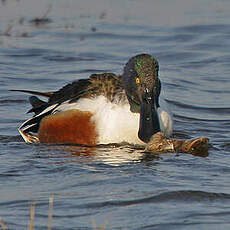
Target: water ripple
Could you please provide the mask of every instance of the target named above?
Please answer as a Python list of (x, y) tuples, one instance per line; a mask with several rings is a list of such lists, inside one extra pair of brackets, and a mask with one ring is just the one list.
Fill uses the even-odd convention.
[(0, 100), (0, 104), (15, 104), (13, 103), (20, 104), (24, 104), (29, 102), (27, 100), (15, 99), (2, 99), (4, 100)]
[(180, 190), (182, 191), (175, 191), (167, 192), (152, 196), (131, 200), (118, 200), (90, 203), (78, 205), (75, 207), (80, 208), (93, 208), (91, 209), (98, 208), (103, 208), (111, 206), (126, 206), (139, 204), (152, 203), (166, 203), (177, 202), (175, 203), (182, 202), (205, 202), (210, 203), (218, 201), (219, 202), (226, 202), (230, 201), (230, 195), (225, 193), (213, 193), (201, 191), (186, 191)]
[[(10, 229), (27, 229), (30, 202), (36, 201), (35, 229), (45, 229), (49, 205), (47, 198), (54, 194), (53, 229), (92, 229), (91, 219), (95, 219), (99, 226), (108, 218), (108, 229), (223, 229), (229, 229), (230, 187), (229, 183), (230, 161), (230, 117), (229, 89), (230, 57), (229, 53), (230, 41), (229, 10), (230, 1), (211, 0), (208, 5), (199, 0), (189, 1), (178, 0), (174, 1), (113, 1), (99, 0), (100, 4), (95, 4), (89, 9), (90, 0), (80, 1), (37, 1), (33, 0), (15, 1), (4, 0), (0, 8), (0, 108), (0, 172), (1, 184), (0, 215)], [(56, 90), (73, 80), (87, 77), (91, 74), (106, 71), (121, 74), (125, 64), (129, 58), (140, 53), (150, 53), (160, 61), (160, 77), (170, 109), (174, 115), (175, 127), (174, 138), (192, 138), (203, 135), (210, 139), (211, 146), (208, 154), (203, 157), (186, 154), (166, 154), (158, 155), (144, 154), (143, 149), (126, 144), (94, 147), (82, 146), (35, 144), (29, 145), (24, 143), (17, 130), (19, 124), (29, 116), (24, 113), (30, 108), (25, 95), (9, 92), (8, 89), (30, 89), (45, 91)], [(49, 2), (53, 6), (47, 17), (53, 22), (41, 27), (31, 25), (30, 20), (45, 15)]]
[(230, 107), (208, 107), (200, 106), (192, 104), (183, 103), (178, 101), (175, 101), (167, 99), (167, 103), (168, 102), (178, 107), (185, 109), (189, 109), (198, 111), (202, 112), (203, 111), (216, 114), (222, 113), (227, 114), (225, 113), (230, 113)]

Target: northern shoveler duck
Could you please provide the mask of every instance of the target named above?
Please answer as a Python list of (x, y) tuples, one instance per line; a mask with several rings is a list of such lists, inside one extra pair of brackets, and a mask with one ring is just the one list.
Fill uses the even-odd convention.
[[(121, 77), (112, 73), (94, 74), (87, 79), (81, 79), (73, 82), (54, 92), (40, 92), (25, 90), (16, 90), (19, 91), (29, 93), (36, 95), (29, 98), (32, 108), (29, 112), (35, 112), (34, 116), (26, 121), (19, 127), (19, 131), (25, 141), (29, 143), (37, 142), (48, 143), (73, 143), (89, 145), (126, 142), (134, 144), (143, 144), (148, 142), (155, 133), (161, 131), (168, 137), (172, 132), (173, 126), (173, 122), (169, 113), (161, 108), (160, 91), (161, 93), (161, 83), (158, 74), (159, 68), (158, 61), (150, 55), (146, 54), (140, 54), (130, 59), (125, 66)], [(37, 96), (47, 97), (48, 101), (41, 100)]]
[(165, 102), (160, 98), (161, 87), (161, 83), (158, 76), (159, 66), (157, 60), (153, 57), (147, 54), (140, 54), (130, 59), (124, 67), (123, 75), (119, 76), (112, 73), (94, 74), (87, 79), (81, 79), (73, 82), (54, 92), (42, 92), (26, 90), (12, 90), (33, 94), (39, 96), (48, 97), (48, 102), (44, 101), (35, 96), (28, 98), (33, 108), (28, 112), (35, 112), (34, 116), (26, 121), (19, 127), (19, 131), (25, 141), (29, 143), (39, 142), (46, 143), (74, 143), (88, 145), (92, 145), (114, 143), (126, 142), (134, 144), (142, 144), (147, 143), (145, 150), (158, 153), (169, 152), (187, 152), (200, 155), (206, 154), (209, 147), (209, 139), (205, 137), (201, 137), (193, 139), (181, 140), (169, 138), (173, 129), (173, 122), (169, 112), (161, 108), (161, 104)]
[(90, 145), (113, 143), (126, 142), (134, 144), (142, 144), (148, 142), (154, 133), (161, 131), (168, 137), (172, 132), (173, 124), (171, 116), (167, 111), (161, 109), (160, 102), (161, 83), (158, 76), (159, 66), (157, 60), (153, 57), (147, 54), (140, 54), (130, 59), (124, 68), (122, 76), (119, 76), (112, 73), (94, 74), (87, 79), (81, 79), (73, 82), (54, 92), (40, 92), (25, 90), (16, 90), (19, 91), (29, 93), (36, 95), (47, 97), (48, 101), (46, 102), (33, 95), (29, 98), (32, 108), (29, 112), (35, 112), (34, 116), (26, 121), (19, 127), (19, 131), (25, 141), (29, 143), (37, 142), (50, 143), (74, 143)]

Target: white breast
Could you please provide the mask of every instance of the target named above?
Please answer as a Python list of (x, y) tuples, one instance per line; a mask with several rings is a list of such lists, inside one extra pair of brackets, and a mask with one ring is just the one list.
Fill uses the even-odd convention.
[(75, 103), (65, 103), (59, 106), (56, 110), (61, 111), (65, 111), (71, 109), (78, 109), (84, 111), (89, 111), (94, 114), (92, 118), (96, 122), (97, 129), (99, 136), (99, 144), (118, 143), (122, 142), (126, 142), (134, 144), (144, 144), (138, 137), (139, 121), (139, 113), (132, 113), (129, 106), (128, 102), (124, 104), (116, 104), (109, 102), (104, 96), (100, 96), (93, 99), (82, 98)]

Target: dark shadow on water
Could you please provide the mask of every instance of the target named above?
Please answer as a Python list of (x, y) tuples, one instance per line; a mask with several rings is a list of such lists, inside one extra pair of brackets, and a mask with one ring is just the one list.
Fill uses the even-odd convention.
[(12, 103), (19, 104), (24, 104), (29, 102), (27, 100), (13, 99), (2, 99), (4, 100), (0, 100), (0, 104), (14, 104)]
[(20, 135), (14, 136), (0, 135), (0, 143), (4, 143), (17, 142), (24, 142), (22, 137)]

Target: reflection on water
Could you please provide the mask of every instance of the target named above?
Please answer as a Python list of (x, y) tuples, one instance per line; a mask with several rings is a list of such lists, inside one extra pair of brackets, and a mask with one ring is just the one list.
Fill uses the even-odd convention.
[[(124, 144), (117, 144), (101, 145), (92, 147), (79, 145), (66, 145), (61, 144), (57, 145), (49, 144), (38, 144), (36, 149), (38, 158), (46, 159), (46, 163), (61, 164), (70, 163), (70, 162), (74, 163), (87, 164), (91, 163), (102, 164), (113, 166), (119, 166), (123, 164), (133, 163), (150, 162), (161, 160), (163, 154), (158, 154), (153, 152), (149, 152), (145, 150), (143, 146), (136, 146)], [(202, 157), (207, 157), (210, 153), (207, 151), (200, 151), (198, 152), (190, 153), (195, 156)], [(175, 155), (185, 154), (179, 152)], [(51, 158), (51, 162), (47, 161)]]
[(53, 161), (51, 163), (66, 163), (70, 162), (85, 163), (102, 163), (108, 165), (115, 166), (119, 166), (120, 164), (140, 162), (143, 160), (144, 155), (144, 151), (143, 147), (135, 148), (129, 145), (120, 145), (116, 144), (110, 145), (104, 145), (92, 147), (86, 147), (78, 145), (44, 145), (40, 144), (37, 149), (39, 157), (47, 159), (56, 159), (57, 162)]
[[(53, 229), (93, 229), (93, 220), (101, 227), (107, 220), (109, 229), (229, 229), (229, 221), (230, 190), (229, 181), (229, 153), (230, 149), (229, 88), (230, 57), (229, 53), (230, 39), (229, 15), (230, 2), (225, 0), (163, 1), (136, 0), (114, 1), (97, 0), (93, 7), (91, 1), (60, 1), (8, 0), (0, 2), (0, 149), (0, 214), (9, 229), (28, 229), (29, 207), (31, 202), (36, 201), (35, 220), (35, 229), (47, 229), (48, 198), (54, 196)], [(197, 156), (189, 154), (149, 154), (142, 148), (125, 144), (104, 145), (93, 147), (71, 145), (45, 145), (41, 144), (29, 145), (24, 143), (17, 130), (18, 125), (30, 116), (26, 112), (30, 107), (27, 96), (16, 92), (9, 92), (9, 89), (23, 89), (47, 91), (53, 91), (74, 80), (87, 77), (93, 73), (100, 73), (106, 71), (120, 74), (126, 60), (139, 53), (149, 53), (155, 56), (160, 64), (160, 75), (165, 96), (174, 115), (175, 125), (174, 138), (193, 138), (199, 136), (207, 136), (210, 140), (211, 145), (208, 153)], [(31, 24), (34, 19), (45, 19), (49, 19), (49, 23)]]

